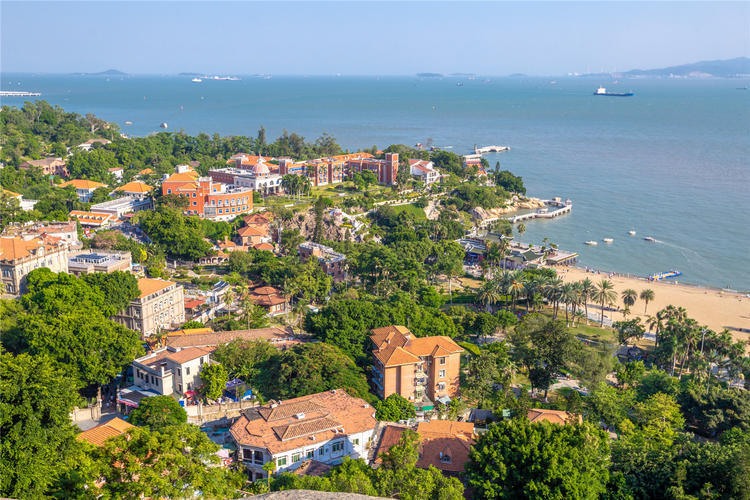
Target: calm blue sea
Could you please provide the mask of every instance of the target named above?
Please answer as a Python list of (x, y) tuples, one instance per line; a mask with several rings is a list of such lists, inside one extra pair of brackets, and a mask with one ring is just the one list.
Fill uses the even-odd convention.
[[(750, 90), (736, 90), (749, 82), (733, 80), (626, 80), (617, 82), (584, 79), (500, 78), (455, 79), (420, 79), (407, 77), (280, 77), (192, 83), (189, 77), (101, 77), (1, 74), (1, 89), (39, 91), (45, 100), (81, 114), (89, 112), (120, 124), (123, 131), (134, 136), (158, 131), (160, 122), (167, 122), (171, 131), (254, 135), (261, 124), (273, 138), (286, 129), (313, 139), (325, 131), (335, 136), (343, 146), (352, 149), (377, 145), (426, 143), (431, 138), (434, 145), (465, 154), (476, 144), (511, 145), (510, 152), (486, 156), (489, 161), (522, 176), (531, 196), (572, 198), (574, 213), (558, 220), (529, 222), (522, 240), (540, 242), (544, 237), (580, 254), (580, 265), (642, 275), (674, 269), (682, 271), (681, 281), (750, 291)], [(600, 84), (617, 91), (633, 90), (637, 95), (629, 98), (596, 97), (591, 94)], [(24, 98), (4, 98), (2, 104), (22, 104)], [(600, 240), (597, 247), (587, 247), (584, 240)], [(659, 241), (650, 245), (641, 238), (650, 235)], [(610, 246), (600, 242), (605, 236), (616, 239)], [(637, 230), (637, 237), (627, 236), (630, 229)]]

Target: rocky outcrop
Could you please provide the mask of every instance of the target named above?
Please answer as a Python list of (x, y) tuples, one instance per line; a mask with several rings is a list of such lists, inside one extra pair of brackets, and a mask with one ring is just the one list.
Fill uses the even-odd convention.
[[(329, 211), (323, 215), (324, 229), (323, 234), (324, 239), (336, 241), (344, 241), (348, 233), (350, 241), (354, 239), (353, 229), (343, 225), (347, 222), (340, 217), (333, 216)], [(285, 229), (295, 229), (299, 230), (300, 234), (308, 240), (312, 238), (316, 225), (315, 215), (312, 209), (309, 211), (295, 215), (293, 219), (285, 225)]]
[(525, 210), (543, 208), (546, 206), (542, 200), (534, 198), (521, 198), (514, 196), (506, 206), (492, 209), (485, 209), (478, 207), (472, 209), (470, 213), (475, 220), (483, 220), (500, 217), (520, 210)]

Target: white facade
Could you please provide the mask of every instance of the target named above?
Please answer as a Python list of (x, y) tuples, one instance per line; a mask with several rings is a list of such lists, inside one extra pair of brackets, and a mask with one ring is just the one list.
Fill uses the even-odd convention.
[(410, 174), (417, 177), (426, 185), (428, 185), (438, 181), (440, 177), (439, 172), (434, 167), (432, 162), (424, 160), (410, 160)]
[(175, 394), (182, 395), (189, 391), (194, 391), (203, 385), (199, 375), (203, 365), (211, 362), (210, 351), (194, 347), (180, 350), (172, 347), (164, 347), (133, 361), (133, 368), (134, 384), (147, 390), (151, 390), (161, 395), (168, 395)]

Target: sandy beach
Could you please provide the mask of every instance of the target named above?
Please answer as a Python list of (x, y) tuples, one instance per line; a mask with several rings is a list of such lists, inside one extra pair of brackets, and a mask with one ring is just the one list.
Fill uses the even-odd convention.
[[(687, 285), (664, 282), (651, 282), (647, 280), (617, 276), (609, 277), (608, 273), (602, 272), (600, 274), (587, 272), (582, 268), (557, 266), (558, 275), (564, 282), (574, 282), (588, 278), (596, 284), (603, 279), (610, 279), (618, 295), (617, 305), (622, 309), (621, 292), (631, 287), (638, 293), (647, 288), (654, 291), (655, 299), (648, 304), (647, 314), (653, 314), (670, 304), (683, 307), (687, 310), (688, 316), (716, 331), (728, 329), (737, 340), (750, 340), (750, 298), (742, 294), (725, 292)], [(629, 317), (638, 316), (645, 320), (644, 307), (645, 303), (638, 299), (632, 309), (632, 313)], [(608, 312), (604, 314), (616, 321), (623, 319), (621, 312)], [(590, 302), (589, 313), (592, 310)]]

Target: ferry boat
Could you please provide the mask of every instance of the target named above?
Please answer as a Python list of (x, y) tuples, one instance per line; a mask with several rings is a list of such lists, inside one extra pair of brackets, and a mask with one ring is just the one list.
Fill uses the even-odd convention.
[(197, 77), (190, 80), (193, 82), (198, 83), (202, 82), (202, 79)]
[(598, 242), (593, 240), (588, 240), (590, 241), (586, 241), (585, 244), (590, 246), (594, 246), (598, 245)]
[(661, 273), (654, 274), (649, 276), (649, 280), (653, 281), (657, 281), (662, 279), (666, 279), (676, 277), (682, 274), (680, 271), (672, 270), (673, 271), (669, 271)]
[(602, 242), (603, 241), (605, 243), (613, 243), (614, 239), (612, 238), (603, 238)]
[(601, 96), (617, 96), (621, 97), (634, 96), (633, 92), (620, 93), (612, 92), (608, 92), (607, 93), (606, 88), (600, 86), (594, 93), (594, 95)]
[(649, 237), (644, 237), (643, 239), (648, 242), (654, 242), (656, 241), (655, 238), (648, 236)]

